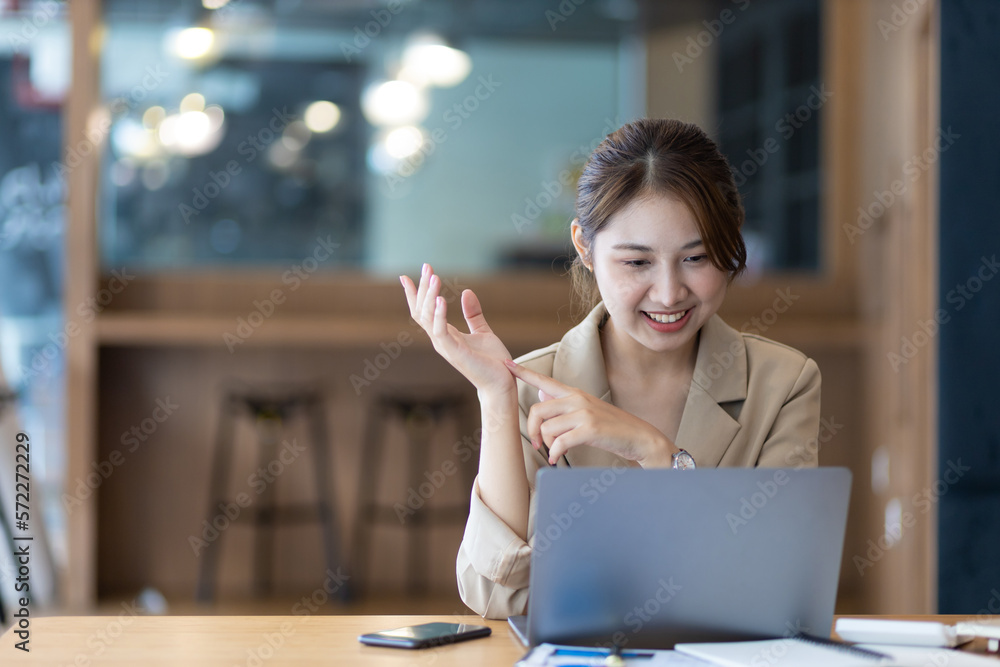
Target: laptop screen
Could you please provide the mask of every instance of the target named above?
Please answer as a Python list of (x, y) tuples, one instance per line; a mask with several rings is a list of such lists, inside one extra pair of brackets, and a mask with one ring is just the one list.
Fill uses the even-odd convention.
[(825, 637), (830, 635), (845, 531), (851, 476), (846, 468), (794, 469), (719, 469), (691, 470), (616, 468), (542, 468), (538, 474), (529, 599), (529, 638), (532, 646), (542, 642), (639, 648), (669, 648), (680, 642), (747, 640), (786, 636), (802, 632)]

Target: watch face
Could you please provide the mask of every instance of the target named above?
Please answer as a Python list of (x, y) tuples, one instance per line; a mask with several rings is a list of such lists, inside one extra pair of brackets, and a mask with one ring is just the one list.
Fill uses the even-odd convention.
[(674, 455), (674, 469), (692, 469), (696, 468), (694, 458), (685, 450), (682, 450)]

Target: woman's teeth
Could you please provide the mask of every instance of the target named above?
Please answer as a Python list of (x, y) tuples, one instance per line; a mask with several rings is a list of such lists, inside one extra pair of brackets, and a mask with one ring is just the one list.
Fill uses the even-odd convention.
[(645, 312), (648, 317), (653, 320), (660, 323), (672, 323), (681, 319), (686, 315), (688, 311), (684, 311), (679, 313), (669, 314), (657, 314)]

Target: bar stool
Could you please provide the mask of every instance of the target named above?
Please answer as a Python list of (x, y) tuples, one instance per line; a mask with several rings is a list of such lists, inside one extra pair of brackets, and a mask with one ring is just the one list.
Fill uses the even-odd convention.
[[(15, 553), (16, 548), (12, 524), (8, 524), (8, 517), (10, 522), (14, 521), (14, 514), (9, 514), (1, 496), (0, 499), (0, 526), (5, 534), (6, 540), (4, 547), (8, 549), (11, 554)], [(0, 418), (6, 410), (8, 404), (12, 404), (16, 401), (18, 397), (17, 393), (4, 390), (0, 390)], [(3, 596), (2, 594), (4, 589), (0, 588), (0, 628), (4, 627), (7, 621), (4, 606)]]
[[(316, 522), (320, 525), (326, 565), (330, 572), (336, 572), (339, 558), (336, 517), (331, 502), (333, 487), (329, 466), (329, 446), (325, 413), (321, 391), (311, 387), (290, 387), (264, 391), (241, 389), (228, 389), (224, 391), (211, 473), (207, 519), (210, 525), (222, 506), (233, 502), (226, 487), (231, 465), (234, 429), (237, 418), (248, 417), (254, 421), (257, 440), (258, 465), (265, 469), (279, 458), (282, 432), (287, 422), (298, 413), (306, 419), (310, 433), (310, 442), (315, 478), (315, 500), (307, 503), (276, 505), (274, 498), (274, 488), (278, 482), (276, 478), (255, 496), (249, 506), (241, 509), (240, 517), (249, 516), (254, 528), (254, 588), (257, 595), (271, 594), (273, 587), (274, 528), (283, 525)], [(210, 601), (214, 597), (219, 545), (211, 543), (203, 552), (200, 567), (197, 595), (198, 601)], [(345, 599), (349, 592), (341, 586), (340, 595)]]
[[(2, 497), (0, 497), (0, 522), (0, 528), (2, 528), (6, 538), (4, 548), (9, 550), (12, 555), (16, 550), (12, 528), (8, 525), (6, 517), (11, 516), (6, 513), (7, 510)], [(0, 631), (4, 628), (7, 622), (5, 609), (4, 606), (3, 591), (0, 587)]]
[[(0, 497), (0, 512), (4, 512), (0, 517), (0, 524), (6, 536), (6, 541), (4, 548), (9, 549), (9, 553), (15, 553), (16, 549), (12, 531), (5, 517), (7, 517), (6, 510), (2, 497)], [(6, 625), (6, 615), (4, 607), (3, 592), (0, 588), (0, 630)]]
[(466, 522), (469, 509), (468, 500), (476, 474), (477, 456), (465, 462), (445, 458), (457, 467), (455, 471), (465, 486), (461, 495), (463, 500), (457, 504), (443, 505), (421, 494), (422, 504), (417, 508), (399, 503), (391, 506), (380, 503), (377, 494), (381, 475), (385, 470), (382, 459), (388, 427), (393, 420), (401, 422), (407, 439), (406, 475), (410, 493), (420, 493), (421, 486), (434, 485), (425, 474), (437, 472), (446, 477), (451, 477), (437, 467), (431, 472), (428, 463), (434, 444), (433, 432), (449, 418), (453, 419), (459, 434), (464, 433), (466, 397), (456, 392), (395, 391), (384, 393), (373, 400), (368, 409), (364, 436), (356, 519), (353, 535), (351, 564), (356, 578), (355, 594), (366, 582), (373, 527), (378, 524), (395, 526), (407, 532), (407, 591), (414, 596), (427, 591), (429, 549), (428, 532), (433, 525), (452, 523), (462, 525)]

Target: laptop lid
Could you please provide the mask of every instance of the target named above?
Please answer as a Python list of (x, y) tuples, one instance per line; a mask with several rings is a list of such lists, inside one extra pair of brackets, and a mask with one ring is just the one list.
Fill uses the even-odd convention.
[(791, 469), (716, 469), (694, 470), (615, 468), (543, 468), (536, 478), (536, 518), (530, 578), (528, 632), (531, 645), (542, 643), (668, 648), (679, 642), (735, 641), (779, 637), (804, 632), (825, 637), (830, 634), (842, 554), (851, 478), (847, 468)]

